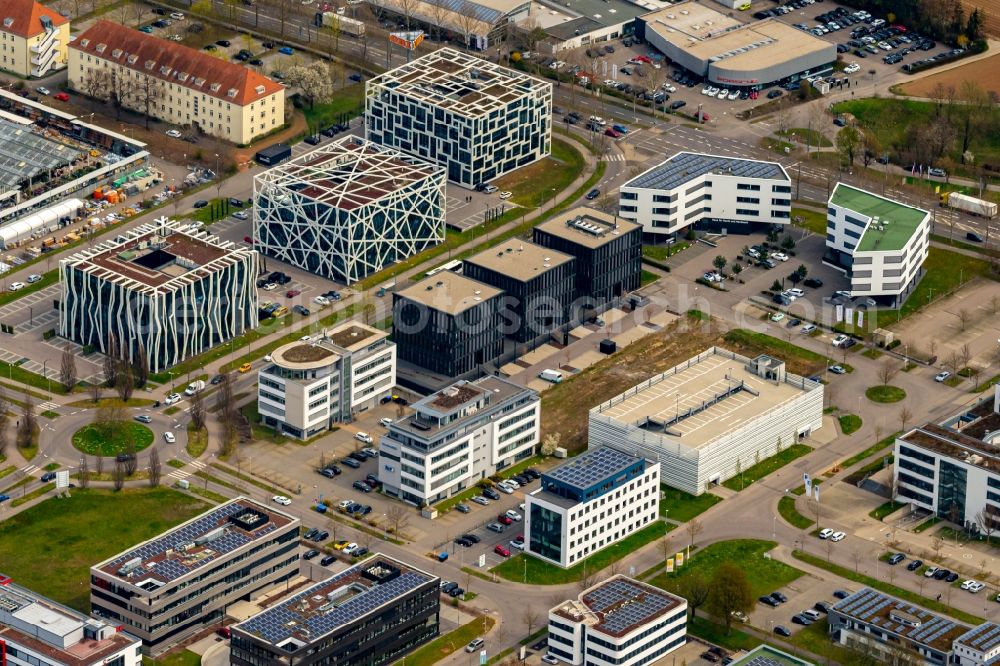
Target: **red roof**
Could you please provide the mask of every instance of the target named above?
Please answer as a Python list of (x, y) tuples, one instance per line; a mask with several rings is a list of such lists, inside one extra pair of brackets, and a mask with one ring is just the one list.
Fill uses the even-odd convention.
[(245, 105), (282, 90), (283, 86), (240, 64), (225, 61), (206, 53), (105, 20), (99, 20), (70, 44), (70, 48), (110, 61), (116, 62), (133, 70), (239, 105)]
[(0, 30), (26, 38), (36, 36), (44, 31), (41, 20), (42, 16), (49, 18), (53, 26), (59, 26), (68, 22), (67, 18), (33, 0), (4, 0), (0, 5)]

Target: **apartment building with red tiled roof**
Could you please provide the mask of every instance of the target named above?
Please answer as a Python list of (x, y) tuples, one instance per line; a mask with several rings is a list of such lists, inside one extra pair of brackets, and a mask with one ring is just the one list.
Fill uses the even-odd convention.
[(53, 71), (66, 66), (70, 29), (70, 20), (34, 0), (3, 0), (0, 4), (0, 68), (25, 77), (43, 77)]
[(69, 83), (72, 88), (86, 95), (111, 94), (122, 89), (124, 107), (182, 127), (195, 128), (206, 134), (239, 144), (248, 144), (256, 137), (269, 133), (284, 123), (285, 102), (283, 86), (241, 64), (227, 61), (197, 50), (104, 20), (99, 20), (70, 44), (69, 63)]

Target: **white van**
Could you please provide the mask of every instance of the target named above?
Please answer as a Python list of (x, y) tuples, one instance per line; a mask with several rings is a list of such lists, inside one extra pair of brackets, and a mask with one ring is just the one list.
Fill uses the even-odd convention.
[(563, 380), (563, 376), (561, 372), (555, 370), (547, 369), (541, 372), (538, 376), (542, 379), (546, 381), (550, 382), (554, 384), (559, 384)]

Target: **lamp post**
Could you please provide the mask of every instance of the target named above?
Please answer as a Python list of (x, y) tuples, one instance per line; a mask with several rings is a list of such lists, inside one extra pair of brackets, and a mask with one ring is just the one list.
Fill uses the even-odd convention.
[(43, 362), (43, 374), (47, 381), (47, 389), (51, 394), (51, 382), (48, 376), (47, 371), (47, 358)]

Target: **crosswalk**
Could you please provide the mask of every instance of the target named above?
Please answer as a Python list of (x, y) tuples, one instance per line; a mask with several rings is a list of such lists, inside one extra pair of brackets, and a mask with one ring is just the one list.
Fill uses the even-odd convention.
[(53, 411), (57, 410), (60, 406), (59, 404), (49, 401), (50, 402), (44, 402), (39, 405), (39, 409), (42, 411), (49, 411), (49, 410)]
[(26, 474), (30, 474), (39, 469), (39, 466), (33, 464), (29, 464), (21, 468), (21, 471)]
[(625, 162), (626, 160), (624, 154), (612, 154), (604, 156), (604, 160), (608, 162)]
[[(185, 469), (175, 469), (166, 476), (179, 480), (184, 479), (192, 474), (194, 472), (190, 472)], [(206, 467), (205, 463), (197, 460), (193, 460), (189, 463), (198, 470)]]

